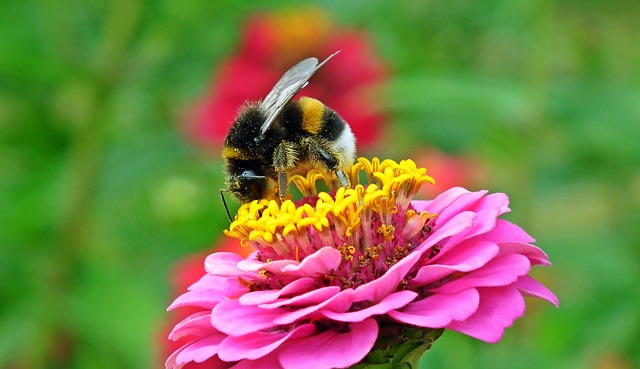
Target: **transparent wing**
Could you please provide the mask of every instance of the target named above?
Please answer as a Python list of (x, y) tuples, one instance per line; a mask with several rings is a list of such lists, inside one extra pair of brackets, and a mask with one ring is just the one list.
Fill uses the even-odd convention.
[(265, 133), (280, 114), (287, 103), (291, 101), (298, 92), (307, 85), (308, 81), (313, 74), (329, 60), (339, 52), (339, 51), (330, 56), (318, 65), (318, 58), (309, 58), (303, 60), (288, 70), (280, 79), (261, 103), (260, 108), (266, 117), (266, 119), (261, 128), (261, 134)]

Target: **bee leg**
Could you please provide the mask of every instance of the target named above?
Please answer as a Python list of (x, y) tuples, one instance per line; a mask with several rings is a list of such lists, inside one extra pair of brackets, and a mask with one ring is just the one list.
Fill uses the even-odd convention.
[(232, 223), (232, 219), (224, 196), (224, 192), (228, 192), (228, 190), (226, 189), (220, 189), (220, 194), (224, 208), (226, 212), (227, 218), (228, 216), (229, 223)]
[(294, 168), (298, 160), (297, 149), (295, 144), (287, 141), (282, 141), (276, 148), (273, 155), (273, 162), (274, 168), (278, 174), (278, 188), (280, 201), (283, 201), (287, 193), (288, 171)]
[(305, 144), (310, 154), (314, 160), (324, 165), (328, 169), (336, 174), (336, 176), (339, 181), (341, 186), (345, 187), (349, 187), (350, 183), (346, 174), (343, 170), (340, 169), (341, 164), (339, 158), (333, 151), (329, 145), (325, 144), (323, 145), (320, 141), (310, 138), (306, 138)]
[(340, 182), (343, 187), (349, 187), (350, 185), (350, 183), (347, 176), (346, 175), (341, 169), (337, 169), (336, 171), (336, 175)]
[(285, 171), (282, 171), (278, 172), (278, 184), (279, 198), (282, 203), (284, 200), (285, 195), (287, 192), (287, 183), (288, 181), (287, 174)]

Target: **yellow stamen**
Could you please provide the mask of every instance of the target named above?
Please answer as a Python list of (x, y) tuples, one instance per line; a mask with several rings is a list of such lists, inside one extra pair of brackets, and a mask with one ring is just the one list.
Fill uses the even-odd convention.
[[(376, 231), (383, 236), (385, 242), (395, 239), (395, 228), (391, 225), (393, 216), (400, 211), (406, 211), (412, 198), (424, 182), (434, 183), (433, 179), (426, 174), (426, 169), (417, 167), (413, 160), (404, 160), (398, 163), (391, 160), (386, 160), (358, 158), (352, 167), (346, 173), (350, 179), (353, 187), (349, 188), (338, 187), (333, 196), (326, 192), (317, 193), (316, 183), (321, 177), (330, 186), (334, 181), (333, 177), (320, 170), (312, 169), (304, 177), (299, 175), (293, 176), (291, 180), (300, 190), (306, 199), (316, 195), (315, 205), (307, 204), (297, 205), (289, 199), (280, 204), (277, 200), (260, 199), (242, 205), (235, 220), (225, 232), (228, 236), (240, 239), (244, 244), (248, 242), (261, 245), (270, 244), (279, 255), (288, 251), (276, 244), (299, 235), (304, 249), (306, 233), (313, 231), (328, 245), (332, 242), (331, 233), (357, 239), (350, 239), (349, 244), (356, 244), (360, 237), (369, 242), (371, 236), (369, 227), (374, 216), (378, 216), (383, 225)], [(419, 230), (432, 215), (425, 212), (419, 214), (409, 209), (405, 217), (413, 232)], [(296, 246), (295, 250), (289, 250), (298, 260), (300, 250)], [(364, 183), (360, 181), (361, 171), (368, 182)], [(354, 255), (349, 248), (347, 253), (342, 255)]]
[(383, 224), (377, 229), (377, 233), (382, 235), (386, 242), (387, 241), (392, 241), (395, 237), (394, 233), (395, 231), (395, 227), (391, 225), (387, 225)]

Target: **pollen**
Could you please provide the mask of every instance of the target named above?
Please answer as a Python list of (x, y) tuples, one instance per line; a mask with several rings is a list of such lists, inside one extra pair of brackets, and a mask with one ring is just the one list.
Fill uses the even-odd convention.
[(356, 250), (355, 246), (351, 246), (344, 244), (337, 249), (340, 251), (343, 260), (349, 261), (353, 260), (353, 254), (355, 254)]
[(239, 148), (235, 147), (225, 147), (223, 150), (222, 154), (223, 158), (228, 159), (226, 160), (235, 159), (242, 159), (247, 158), (247, 153), (243, 150)]
[(382, 235), (385, 241), (391, 241), (395, 238), (394, 231), (395, 233), (395, 228), (394, 226), (382, 224), (377, 230), (376, 230), (378, 234)]
[[(426, 173), (426, 169), (417, 167), (412, 160), (399, 161), (359, 158), (346, 173), (353, 187), (330, 187), (335, 181), (323, 172), (313, 169), (304, 176), (294, 176), (289, 180), (299, 188), (303, 198), (297, 201), (287, 200), (281, 203), (277, 200), (264, 199), (252, 201), (241, 206), (236, 217), (225, 234), (238, 239), (257, 250), (262, 260), (286, 258), (300, 263), (305, 257), (326, 246), (334, 247), (341, 254), (341, 269), (336, 270), (336, 278), (331, 279), (332, 283), (346, 283), (341, 278), (348, 275), (345, 270), (358, 270), (361, 275), (372, 277), (383, 272), (405, 256), (411, 249), (423, 240), (436, 215), (414, 210), (411, 204), (414, 195), (424, 183), (435, 183)], [(317, 183), (324, 181), (329, 191), (318, 191)], [(368, 278), (360, 280), (350, 280), (349, 284), (360, 285)]]

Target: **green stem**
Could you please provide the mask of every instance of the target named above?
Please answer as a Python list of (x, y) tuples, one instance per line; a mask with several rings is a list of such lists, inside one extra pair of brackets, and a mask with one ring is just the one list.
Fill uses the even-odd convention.
[(393, 322), (386, 322), (381, 324), (379, 336), (373, 348), (363, 361), (350, 368), (353, 369), (418, 369), (420, 359), (426, 351), (430, 349), (434, 341), (440, 337), (444, 330), (442, 329), (431, 329), (407, 326)]

